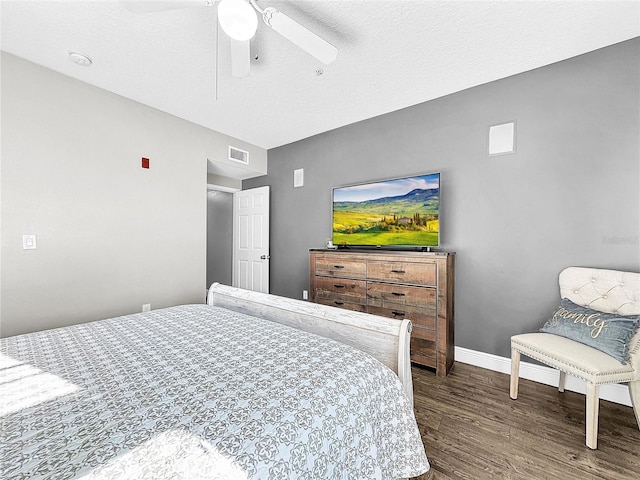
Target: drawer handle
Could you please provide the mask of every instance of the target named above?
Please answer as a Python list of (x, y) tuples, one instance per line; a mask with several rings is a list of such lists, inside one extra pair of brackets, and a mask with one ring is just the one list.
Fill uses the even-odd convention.
[(346, 268), (342, 265), (334, 265), (334, 268), (339, 269), (341, 269)]
[(404, 316), (405, 314), (405, 312), (395, 311), (390, 312), (395, 316)]
[(334, 284), (333, 286), (336, 288), (340, 289), (341, 288), (345, 288), (345, 285), (339, 284)]
[(401, 274), (407, 273), (403, 270), (391, 270), (392, 273)]
[(405, 296), (405, 293), (393, 292), (392, 291), (392, 295), (397, 296)]
[(334, 304), (339, 306), (344, 305), (344, 302), (336, 301), (333, 302)]

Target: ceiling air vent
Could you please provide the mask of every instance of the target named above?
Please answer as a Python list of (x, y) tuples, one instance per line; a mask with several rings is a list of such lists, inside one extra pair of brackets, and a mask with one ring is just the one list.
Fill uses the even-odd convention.
[(228, 155), (229, 160), (233, 160), (247, 165), (249, 164), (249, 152), (239, 149), (235, 147), (229, 146)]

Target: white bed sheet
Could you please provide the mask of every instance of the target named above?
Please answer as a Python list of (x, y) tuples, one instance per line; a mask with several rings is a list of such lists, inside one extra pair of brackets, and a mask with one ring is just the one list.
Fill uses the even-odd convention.
[(167, 478), (310, 479), (387, 479), (417, 476), (429, 468), (415, 418), (397, 375), (372, 357), (346, 345), (268, 321), (214, 306), (187, 305), (14, 337), (1, 339), (0, 391), (1, 407), (0, 460), (3, 474), (10, 479), (114, 478), (159, 479)]

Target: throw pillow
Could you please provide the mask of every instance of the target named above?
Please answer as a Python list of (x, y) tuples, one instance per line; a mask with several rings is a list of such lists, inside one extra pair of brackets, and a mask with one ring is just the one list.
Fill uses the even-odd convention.
[(608, 354), (624, 364), (628, 362), (630, 353), (629, 344), (640, 324), (640, 315), (626, 316), (602, 312), (577, 305), (566, 298), (561, 300), (558, 308), (539, 331), (559, 335), (590, 346)]

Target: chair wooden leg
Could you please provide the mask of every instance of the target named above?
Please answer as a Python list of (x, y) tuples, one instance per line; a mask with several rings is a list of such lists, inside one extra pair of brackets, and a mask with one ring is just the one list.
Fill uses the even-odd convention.
[(566, 373), (563, 371), (559, 371), (559, 378), (558, 391), (562, 393), (563, 391), (564, 393), (565, 389)]
[(511, 366), (510, 389), (510, 398), (516, 400), (518, 393), (519, 374), (520, 356), (520, 352), (517, 350), (512, 348), (511, 353)]
[(586, 407), (586, 445), (591, 449), (597, 449), (598, 420), (599, 408), (599, 386), (587, 382)]
[(629, 391), (632, 404), (636, 419), (639, 428), (640, 430), (640, 381), (633, 381), (628, 383)]

